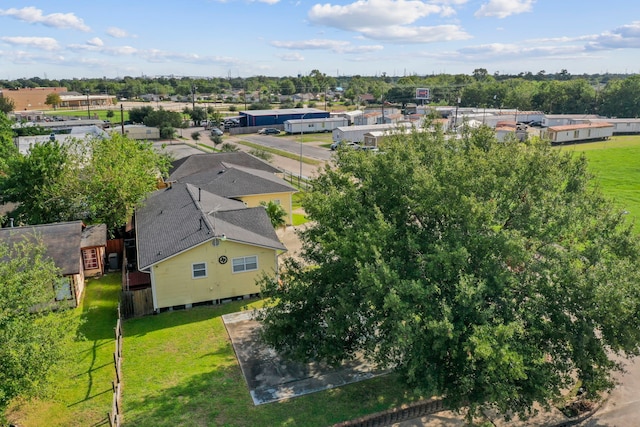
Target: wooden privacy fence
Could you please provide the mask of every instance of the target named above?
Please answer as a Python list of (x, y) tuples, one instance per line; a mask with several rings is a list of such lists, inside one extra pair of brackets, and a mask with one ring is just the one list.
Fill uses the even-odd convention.
[(121, 298), (122, 314), (125, 319), (152, 314), (154, 310), (153, 304), (152, 291), (151, 287), (145, 289), (130, 291), (122, 291)]
[(434, 399), (432, 400), (415, 402), (401, 407), (392, 409), (381, 413), (373, 414), (349, 421), (342, 422), (334, 425), (333, 427), (384, 427), (396, 423), (436, 413), (446, 409), (441, 399)]
[(122, 420), (122, 410), (121, 406), (122, 386), (122, 341), (123, 337), (122, 332), (122, 320), (120, 306), (119, 304), (117, 311), (118, 311), (118, 316), (115, 331), (115, 344), (114, 361), (116, 376), (115, 381), (112, 381), (113, 398), (111, 411), (107, 414), (110, 427), (120, 427)]

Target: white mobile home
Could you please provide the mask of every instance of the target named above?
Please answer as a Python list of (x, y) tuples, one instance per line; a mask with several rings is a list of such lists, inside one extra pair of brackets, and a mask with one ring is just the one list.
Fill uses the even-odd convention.
[(338, 142), (342, 141), (360, 143), (364, 141), (364, 135), (369, 132), (384, 131), (392, 131), (395, 129), (410, 128), (415, 126), (411, 123), (405, 122), (403, 123), (395, 123), (371, 125), (339, 127), (333, 130), (332, 138), (334, 142)]
[(549, 127), (569, 125), (579, 123), (588, 120), (601, 118), (600, 116), (591, 114), (546, 114), (542, 120), (542, 127)]
[(349, 126), (354, 124), (355, 117), (357, 117), (363, 114), (363, 110), (353, 110), (353, 111), (331, 112), (329, 116), (334, 117), (346, 118), (348, 121), (347, 125)]
[(611, 119), (592, 119), (584, 121), (587, 123), (609, 123), (613, 125), (613, 135), (627, 135), (640, 134), (640, 118), (613, 118)]
[[(153, 140), (160, 139), (160, 132), (158, 128), (154, 127), (149, 127), (142, 125), (124, 125), (124, 131), (126, 136), (132, 139), (139, 140)], [(122, 129), (114, 128), (114, 132), (120, 133)]]
[(330, 132), (339, 127), (344, 126), (348, 126), (349, 120), (343, 117), (334, 117), (330, 118), (297, 119), (293, 119), (284, 121), (284, 131), (290, 134), (314, 133), (323, 132)]
[(554, 144), (570, 143), (609, 139), (613, 134), (614, 126), (606, 121), (602, 123), (586, 123), (548, 127), (543, 133), (542, 137), (549, 140)]

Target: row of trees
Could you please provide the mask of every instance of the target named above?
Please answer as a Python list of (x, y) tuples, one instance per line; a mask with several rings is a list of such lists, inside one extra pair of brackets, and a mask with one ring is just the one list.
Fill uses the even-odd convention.
[(415, 88), (431, 88), (431, 103), (442, 105), (456, 105), (474, 107), (517, 108), (521, 110), (538, 110), (548, 113), (596, 113), (608, 116), (633, 117), (640, 115), (640, 105), (636, 101), (640, 95), (640, 75), (587, 75), (573, 76), (565, 70), (555, 74), (547, 74), (543, 71), (516, 75), (489, 74), (486, 69), (478, 68), (471, 74), (412, 75), (399, 77), (381, 76), (353, 76), (331, 77), (315, 69), (308, 75), (292, 77), (206, 78), (147, 77), (115, 79), (83, 79), (63, 80), (23, 79), (11, 81), (0, 81), (0, 87), (64, 86), (74, 91), (96, 93), (108, 93), (118, 97), (135, 98), (143, 94), (152, 93), (167, 97), (173, 95), (188, 96), (195, 93), (211, 95), (215, 98), (224, 99), (235, 91), (243, 93), (259, 93), (260, 97), (268, 102), (273, 101), (276, 95), (292, 95), (298, 93), (311, 93), (320, 97), (327, 92), (331, 92), (340, 99), (356, 103), (360, 95), (371, 94), (376, 100), (402, 103), (415, 102)]
[(427, 396), (443, 396), (451, 409), (469, 407), (469, 421), (480, 407), (490, 407), (506, 414), (531, 415), (535, 401), (546, 407), (579, 383), (591, 398), (613, 386), (611, 374), (621, 368), (615, 357), (640, 355), (640, 240), (620, 210), (616, 210), (591, 181), (585, 158), (554, 150), (541, 141), (498, 143), (492, 131), (484, 127), (452, 140), (438, 132), (396, 136), (385, 141), (385, 155), (339, 149), (334, 166), (325, 168), (302, 203), (312, 224), (301, 233), (303, 263), (289, 257), (278, 281), (265, 277), (262, 281), (263, 295), (270, 298), (262, 315), (264, 339), (283, 353), (298, 360), (324, 360), (334, 364), (361, 355), (382, 367), (395, 369), (406, 382)]

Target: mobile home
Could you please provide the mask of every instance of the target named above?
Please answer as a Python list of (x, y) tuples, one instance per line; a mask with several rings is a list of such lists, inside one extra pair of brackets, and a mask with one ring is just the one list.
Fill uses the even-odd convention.
[(284, 122), (284, 131), (290, 134), (314, 133), (323, 132), (330, 132), (339, 127), (349, 125), (348, 119), (344, 117), (331, 117), (329, 118), (299, 119), (288, 120)]
[(588, 123), (565, 125), (548, 127), (543, 133), (543, 138), (550, 140), (552, 144), (556, 144), (582, 142), (588, 141), (603, 140), (610, 138), (613, 134), (614, 127), (611, 123), (605, 122), (600, 123)]

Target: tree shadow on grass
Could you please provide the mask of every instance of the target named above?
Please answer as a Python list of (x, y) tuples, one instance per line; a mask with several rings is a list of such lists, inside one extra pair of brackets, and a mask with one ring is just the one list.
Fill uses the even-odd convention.
[(110, 275), (106, 275), (99, 278), (87, 279), (81, 317), (80, 315), (81, 324), (78, 330), (78, 339), (84, 339), (92, 341), (107, 339), (111, 339), (115, 340), (114, 329), (116, 325), (118, 299), (121, 286), (116, 276)]
[(169, 311), (155, 315), (151, 315), (142, 317), (129, 319), (125, 321), (123, 327), (125, 328), (124, 335), (127, 337), (138, 336), (142, 336), (162, 329), (185, 325), (192, 323), (204, 321), (220, 317), (225, 314), (242, 311), (253, 310), (252, 304), (256, 303), (259, 299), (249, 299), (240, 301), (231, 302), (219, 305), (211, 305), (195, 307), (189, 309)]
[(193, 376), (177, 385), (153, 394), (148, 394), (136, 399), (125, 400), (125, 421), (127, 425), (163, 427), (186, 426), (279, 426), (325, 426), (395, 407), (412, 400), (408, 398), (401, 385), (393, 375), (269, 404), (254, 406), (238, 366), (232, 366)]

